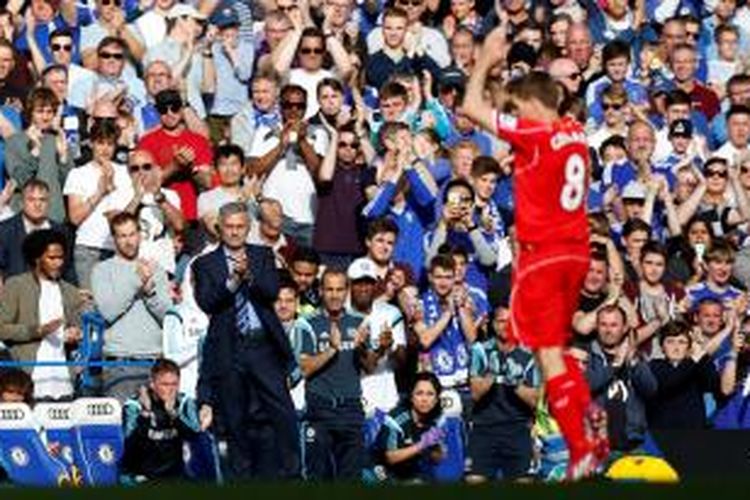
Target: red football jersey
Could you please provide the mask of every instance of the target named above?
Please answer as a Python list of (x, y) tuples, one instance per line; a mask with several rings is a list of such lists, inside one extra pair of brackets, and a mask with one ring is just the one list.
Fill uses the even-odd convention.
[(513, 180), (515, 206), (514, 213), (517, 238), (522, 243), (547, 243), (588, 240), (588, 224), (586, 214), (588, 175), (590, 164), (588, 148), (582, 125), (567, 116), (552, 123), (536, 122), (498, 113), (496, 119), (497, 135), (511, 144), (515, 154)]

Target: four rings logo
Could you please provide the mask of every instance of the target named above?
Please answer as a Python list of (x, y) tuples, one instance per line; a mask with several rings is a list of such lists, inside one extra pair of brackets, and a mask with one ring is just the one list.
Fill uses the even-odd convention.
[(16, 408), (12, 409), (0, 409), (0, 420), (23, 420), (25, 416), (25, 412), (23, 410)]
[(70, 408), (68, 407), (60, 408), (62, 407), (50, 407), (47, 412), (48, 417), (52, 420), (70, 420)]
[(103, 404), (92, 404), (87, 407), (87, 412), (89, 416), (107, 416), (115, 414), (115, 407), (110, 403), (105, 403)]

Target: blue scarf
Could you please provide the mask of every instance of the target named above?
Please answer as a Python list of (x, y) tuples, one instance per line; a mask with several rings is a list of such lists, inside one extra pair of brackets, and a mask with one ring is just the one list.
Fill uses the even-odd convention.
[[(444, 330), (428, 350), (428, 354), (432, 372), (437, 375), (444, 387), (452, 387), (465, 384), (468, 379), (468, 365), (469, 359), (466, 341), (457, 316), (454, 315)], [(438, 298), (432, 290), (428, 290), (422, 297), (422, 302), (425, 323), (429, 326), (434, 325), (439, 319), (442, 313)]]

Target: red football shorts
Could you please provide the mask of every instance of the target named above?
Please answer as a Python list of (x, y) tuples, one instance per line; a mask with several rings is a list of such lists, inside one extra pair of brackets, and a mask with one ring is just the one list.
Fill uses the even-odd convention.
[(590, 252), (588, 242), (582, 243), (538, 245), (526, 245), (522, 244), (512, 278), (513, 282), (510, 305), (511, 320), (510, 335), (523, 345), (533, 350), (544, 347), (566, 346), (572, 335), (572, 317), (577, 309), (580, 291), (589, 268)]

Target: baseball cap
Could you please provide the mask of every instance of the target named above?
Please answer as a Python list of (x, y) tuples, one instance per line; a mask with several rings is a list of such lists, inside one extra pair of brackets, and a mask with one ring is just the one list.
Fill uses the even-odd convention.
[(198, 11), (193, 6), (181, 3), (177, 3), (171, 8), (167, 14), (166, 19), (173, 19), (185, 16), (200, 20), (205, 20), (206, 16)]
[(440, 87), (463, 88), (466, 84), (466, 75), (458, 67), (450, 66), (443, 69), (440, 74), (438, 80)]
[(212, 16), (211, 20), (212, 24), (216, 25), (220, 29), (222, 29), (233, 26), (240, 26), (240, 20), (238, 15), (234, 8), (230, 6), (225, 7), (220, 9)]
[(645, 186), (641, 183), (636, 181), (632, 181), (626, 185), (621, 194), (621, 198), (624, 200), (646, 200), (646, 190)]
[(693, 126), (691, 121), (686, 119), (678, 119), (671, 124), (669, 130), (669, 137), (684, 137), (688, 138), (692, 137), (693, 133)]
[(363, 279), (369, 279), (377, 281), (378, 277), (375, 263), (370, 258), (362, 257), (353, 261), (350, 265), (347, 271), (347, 276), (351, 281), (355, 281)]

